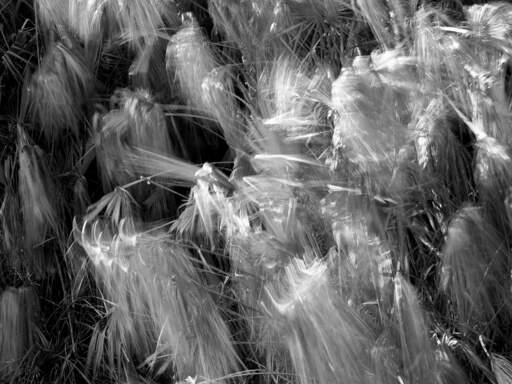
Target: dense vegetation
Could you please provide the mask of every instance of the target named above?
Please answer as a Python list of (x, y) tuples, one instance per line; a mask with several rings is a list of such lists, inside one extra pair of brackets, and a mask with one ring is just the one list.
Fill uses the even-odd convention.
[(210, 383), (385, 384), (512, 383), (512, 5), (504, 3), (475, 4), (454, 0), (2, 0), (0, 8), (0, 382), (23, 383)]

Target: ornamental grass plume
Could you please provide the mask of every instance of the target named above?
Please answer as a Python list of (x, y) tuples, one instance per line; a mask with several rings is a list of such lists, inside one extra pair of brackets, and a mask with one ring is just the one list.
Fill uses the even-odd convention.
[(379, 303), (381, 322), (378, 327), (380, 334), (375, 341), (372, 350), (372, 361), (376, 381), (382, 383), (389, 383), (399, 381), (414, 383), (467, 383), (467, 378), (461, 370), (451, 351), (441, 343), (434, 343), (434, 339), (429, 331), (430, 314), (424, 310), (421, 304), (420, 298), (413, 286), (398, 272), (393, 279), (394, 289), (392, 295), (392, 304)]
[(237, 218), (229, 213), (232, 209), (228, 195), (232, 191), (234, 187), (229, 181), (226, 176), (206, 162), (202, 168), (195, 173), (196, 183), (191, 189), (188, 200), (179, 218), (173, 223), (173, 227), (182, 238), (190, 240), (206, 246), (215, 249), (218, 244), (219, 232), (230, 227), (235, 224), (229, 221)]
[(40, 304), (39, 299), (35, 291), (32, 287), (8, 287), (3, 290), (0, 296), (0, 380), (8, 382), (17, 373), (22, 370), (22, 362), (27, 353), (34, 347), (39, 319)]
[(261, 1), (247, 0), (238, 1), (228, 0), (208, 0), (208, 9), (215, 29), (221, 33), (228, 44), (236, 46), (242, 54), (242, 62), (249, 67), (258, 68), (269, 59), (273, 58), (287, 48), (280, 38), (287, 26), (286, 21), (286, 8), (283, 2), (274, 0), (265, 0)]
[(414, 31), (413, 54), (415, 54), (421, 64), (418, 68), (418, 72), (420, 81), (428, 85), (428, 82), (435, 87), (441, 86), (446, 78), (445, 71), (452, 75), (460, 74), (454, 68), (457, 64), (453, 56), (453, 47), (458, 45), (450, 35), (443, 35), (439, 27), (452, 26), (450, 19), (442, 12), (434, 8), (422, 7), (414, 14), (414, 20), (415, 26)]
[(20, 214), (20, 205), (19, 198), (13, 190), (6, 190), (4, 194), (0, 210), (1, 229), (2, 237), (1, 247), (2, 251), (6, 253), (6, 261), (7, 265), (14, 269), (19, 268), (20, 264), (19, 256), (20, 252), (23, 247), (19, 240), (23, 235), (24, 228), (23, 227), (22, 218)]
[[(431, 92), (445, 97), (449, 104), (456, 107), (462, 116), (472, 116), (471, 92), (475, 89), (475, 77), (483, 79), (485, 76), (476, 57), (487, 47), (473, 43), (462, 34), (454, 33), (458, 30), (450, 19), (443, 13), (431, 8), (421, 8), (415, 16), (414, 42), (411, 53), (418, 58), (418, 78), (424, 92)], [(432, 98), (427, 96), (427, 103)], [(422, 103), (418, 103), (419, 109)], [(474, 72), (469, 71), (473, 68)]]
[(191, 190), (189, 199), (179, 218), (173, 224), (171, 229), (181, 240), (211, 251), (212, 257), (206, 256), (209, 269), (216, 271), (218, 282), (228, 277), (231, 281), (230, 292), (239, 312), (235, 317), (247, 334), (248, 343), (244, 348), (247, 353), (257, 359), (261, 356), (261, 365), (272, 371), (268, 375), (264, 372), (263, 381), (268, 382), (281, 373), (290, 371), (287, 357), (283, 360), (282, 349), (276, 345), (275, 341), (278, 336), (270, 325), (272, 321), (262, 313), (259, 307), (264, 283), (273, 277), (276, 264), (283, 264), (287, 245), (282, 244), (270, 234), (263, 230), (257, 203), (249, 202), (242, 191), (244, 182), (239, 178), (228, 180), (224, 175), (210, 165), (206, 163), (202, 169), (196, 172), (197, 182)]
[[(503, 27), (503, 22), (498, 19), (507, 17), (508, 6), (471, 6), (466, 9), (467, 23), (461, 26), (455, 25), (442, 13), (429, 9), (424, 9), (417, 13), (414, 50), (421, 60), (420, 78), (425, 88), (443, 94), (462, 116), (480, 126), (475, 128), (501, 140), (504, 136), (503, 121), (508, 121), (508, 98), (505, 86), (506, 63), (510, 52), (509, 42), (504, 38), (508, 32)], [(493, 20), (493, 26), (489, 24)]]
[(35, 7), (39, 21), (48, 34), (57, 33), (59, 34), (63, 32), (67, 26), (67, 8), (70, 0), (35, 0)]
[(394, 41), (393, 31), (389, 31), (389, 21), (390, 15), (385, 4), (376, 0), (358, 0), (356, 3), (356, 10), (359, 11), (369, 25), (372, 30), (373, 34), (380, 43), (387, 48), (391, 48)]
[(131, 78), (131, 82), (134, 89), (148, 89), (154, 96), (155, 100), (161, 103), (170, 102), (175, 95), (172, 94), (169, 82), (161, 81), (167, 76), (165, 64), (165, 52), (166, 40), (159, 38), (149, 44), (145, 45), (143, 49), (139, 52), (130, 67), (129, 74)]
[(169, 29), (175, 29), (179, 24), (179, 20), (175, 3), (163, 0), (134, 0), (130, 1), (118, 0), (111, 0), (106, 3), (106, 18), (118, 27), (119, 33), (119, 38), (123, 41), (127, 41), (130, 47), (140, 50), (145, 45), (153, 42), (160, 34), (166, 34)]
[(234, 87), (234, 76), (228, 64), (222, 64), (220, 54), (208, 40), (192, 15), (188, 15), (180, 28), (171, 38), (167, 48), (166, 63), (169, 78), (171, 83), (177, 83), (184, 98), (184, 102), (189, 106), (191, 114), (197, 114), (213, 120), (219, 124), (225, 139), (232, 148), (242, 148), (241, 114), (238, 108)]
[[(408, 115), (407, 97), (410, 92), (407, 87), (415, 81), (413, 75), (414, 61), (406, 56), (401, 55), (397, 52), (387, 52), (381, 55), (372, 57), (356, 57), (351, 67), (345, 68), (337, 79), (333, 82), (331, 104), (337, 115), (332, 140), (333, 149), (339, 152), (358, 168), (358, 172), (376, 184), (377, 191), (385, 187), (390, 178), (396, 163), (399, 150), (405, 143), (408, 137), (407, 131)], [(404, 116), (397, 115), (397, 110), (401, 110)]]
[(512, 364), (510, 360), (498, 354), (491, 354), (491, 367), (496, 379), (497, 384), (502, 384), (510, 382), (512, 379)]
[(510, 186), (512, 181), (512, 160), (508, 147), (503, 145), (491, 138), (488, 137), (477, 141), (476, 146), (476, 150), (474, 176), (476, 188), (478, 192), (479, 203), (483, 206), (486, 216), (494, 225), (497, 230), (504, 236), (504, 240), (507, 241), (510, 228), (510, 224), (509, 219), (506, 214), (505, 201)]
[(143, 50), (146, 45), (151, 45), (158, 37), (167, 35), (168, 31), (176, 28), (179, 24), (179, 18), (175, 2), (171, 2), (163, 0), (134, 0), (130, 1), (120, 0), (69, 0), (68, 13), (68, 21), (70, 28), (78, 34), (86, 43), (103, 38), (128, 44), (130, 48), (137, 52)]
[(430, 184), (441, 201), (440, 205), (445, 212), (454, 213), (462, 203), (476, 199), (476, 189), (473, 174), (473, 166), (475, 159), (475, 136), (468, 126), (456, 114), (450, 107), (443, 106), (442, 100), (435, 99), (430, 102), (425, 111), (418, 119), (416, 126), (416, 143), (418, 163), (422, 170), (420, 179)]
[[(266, 154), (307, 153), (308, 157), (318, 156), (329, 146), (330, 123), (328, 117), (329, 96), (331, 89), (332, 75), (327, 67), (322, 67), (310, 74), (305, 65), (301, 65), (294, 57), (282, 55), (263, 69), (257, 81), (257, 90), (258, 98), (252, 107), (253, 123), (250, 127), (252, 143), (249, 144), (255, 152), (262, 155)], [(275, 136), (277, 140), (277, 149), (270, 145)], [(257, 116), (261, 118), (261, 122), (253, 118)], [(259, 123), (264, 126), (259, 129)]]
[(28, 87), (29, 115), (35, 128), (39, 128), (47, 139), (52, 142), (59, 138), (65, 137), (67, 132), (71, 132), (76, 137), (82, 132), (81, 123), (86, 116), (85, 106), (89, 98), (93, 96), (94, 84), (93, 75), (77, 45), (71, 47), (59, 42), (50, 46), (38, 70), (33, 74)]
[[(89, 224), (85, 223), (82, 229), (75, 227), (75, 239), (84, 249), (92, 264), (94, 275), (106, 301), (105, 303), (108, 316), (104, 325), (97, 324), (90, 341), (88, 357), (88, 365), (93, 371), (93, 375), (101, 367), (104, 361), (120, 372), (144, 362), (146, 358), (153, 353), (157, 337), (151, 319), (148, 315), (148, 305), (142, 293), (135, 296), (128, 291), (129, 283), (126, 273), (128, 269), (130, 245), (128, 238), (126, 243), (113, 243), (113, 236), (108, 225), (103, 225), (99, 220)], [(133, 281), (131, 289), (141, 290), (140, 283)]]
[(278, 333), (283, 335), (282, 340), (290, 356), (296, 374), (300, 383), (332, 383), (340, 380), (355, 383), (364, 383), (371, 382), (368, 372), (370, 361), (369, 352), (373, 336), (371, 331), (353, 310), (345, 304), (340, 302), (329, 288), (328, 271), (325, 263), (317, 260), (311, 262), (294, 258), (286, 268), (279, 280), (265, 286), (271, 308), (269, 309), (273, 315), (281, 318), (276, 322), (280, 328)]
[(361, 305), (366, 302), (387, 301), (392, 287), (392, 278), (397, 269), (397, 263), (394, 259), (387, 243), (380, 238), (384, 232), (377, 228), (380, 224), (372, 223), (375, 219), (372, 214), (369, 205), (364, 197), (353, 192), (341, 191), (329, 193), (322, 202), (322, 211), (330, 224), (337, 251), (330, 256), (335, 258), (333, 262), (336, 268), (337, 288), (338, 292), (348, 302), (355, 306)]
[[(122, 226), (118, 234), (108, 234), (108, 228), (96, 221), (91, 227), (87, 223), (75, 233), (93, 263), (94, 273), (112, 312), (108, 317), (105, 328), (97, 330), (98, 335), (89, 352), (89, 360), (99, 362), (101, 354), (106, 353), (111, 364), (118, 364), (119, 368), (131, 363), (148, 365), (156, 376), (173, 371), (179, 380), (194, 375), (209, 380), (222, 380), (240, 369), (241, 364), (236, 352), (227, 326), (223, 319), (220, 307), (213, 301), (197, 270), (202, 261), (196, 259), (184, 248), (178, 246), (164, 233), (160, 234), (145, 232), (126, 232)], [(105, 351), (100, 350), (104, 345)]]
[(369, 26), (378, 44), (386, 49), (396, 48), (402, 45), (409, 45), (411, 36), (411, 18), (418, 9), (419, 1), (415, 0), (405, 2), (398, 0), (394, 0), (384, 3), (374, 0), (355, 0), (351, 5), (356, 15), (361, 16)]
[(461, 209), (450, 222), (442, 255), (441, 286), (448, 294), (453, 304), (458, 323), (464, 332), (480, 332), (488, 337), (497, 337), (507, 330), (499, 328), (499, 319), (510, 315), (511, 303), (508, 293), (510, 289), (510, 255), (504, 239), (492, 224), (486, 216), (486, 209), (478, 206), (468, 206)]
[[(283, 356), (283, 348), (290, 348), (282, 342), (276, 344), (275, 339), (281, 339), (282, 330), (280, 317), (269, 316), (265, 308), (262, 315), (259, 303), (263, 300), (269, 305), (265, 298), (261, 296), (263, 287), (278, 284), (282, 278), (283, 270), (297, 254), (318, 252), (319, 244), (318, 233), (310, 228), (316, 207), (301, 204), (300, 197), (294, 195), (294, 188), (284, 182), (262, 175), (243, 178), (246, 185), (239, 182), (234, 204), (236, 221), (231, 219), (226, 215), (225, 223), (231, 222), (236, 224), (226, 230), (230, 263), (234, 274), (234, 294), (238, 301), (243, 304), (242, 313), (247, 322), (256, 355), (262, 356), (262, 363), (282, 374), (288, 374), (293, 352), (288, 351), (291, 357)], [(252, 204), (247, 206), (247, 201)]]
[(203, 100), (201, 89), (201, 85), (206, 75), (219, 65), (215, 57), (209, 42), (192, 15), (185, 19), (183, 24), (177, 32), (172, 36), (167, 48), (166, 59), (166, 66), (171, 82), (176, 78), (187, 103), (194, 107), (204, 111), (208, 111), (208, 106)]
[[(68, 21), (70, 29), (75, 32), (85, 45), (95, 44), (102, 39), (105, 27), (101, 21), (105, 21), (104, 12), (107, 2), (106, 0), (67, 0)], [(67, 11), (65, 7), (63, 11)]]
[(90, 197), (88, 191), (87, 179), (82, 175), (78, 175), (75, 180), (73, 184), (73, 211), (74, 215), (80, 215), (84, 214), (87, 208), (91, 204)]
[(353, 49), (358, 42), (354, 33), (358, 23), (354, 16), (354, 12), (344, 0), (322, 0), (318, 1), (310, 0), (302, 1), (296, 0), (287, 2), (276, 2), (277, 6), (280, 11), (281, 26), (274, 21), (275, 25), (280, 27), (277, 36), (286, 41), (291, 50), (301, 58), (307, 58), (314, 63), (328, 64), (335, 68), (341, 67), (341, 63), (345, 56), (347, 50)]
[[(487, 93), (492, 98), (494, 118), (499, 117), (503, 119), (506, 115), (510, 107), (510, 98), (511, 94), (510, 81), (510, 48), (509, 39), (512, 34), (512, 29), (510, 21), (512, 21), (512, 7), (508, 4), (500, 2), (490, 4), (474, 5), (466, 9), (466, 15), (470, 29), (472, 30), (475, 37), (485, 49), (480, 50), (488, 57), (482, 61), (486, 63), (490, 70), (493, 76), (491, 86)], [(509, 143), (509, 137), (498, 138)], [(489, 41), (493, 41), (489, 49), (486, 43)]]
[(436, 359), (429, 336), (426, 330), (428, 329), (418, 297), (408, 281), (399, 275), (395, 279), (394, 301), (393, 314), (397, 323), (397, 327), (400, 343), (400, 366), (403, 373), (400, 375), (407, 383), (435, 383), (439, 380), (436, 376)]
[[(309, 225), (308, 218), (313, 217), (314, 207), (300, 204), (298, 197), (294, 196), (294, 189), (298, 189), (304, 184), (287, 180), (286, 175), (276, 173), (272, 166), (265, 165), (266, 161), (257, 155), (252, 159), (256, 169), (263, 170), (261, 175), (245, 176), (241, 175), (228, 181), (224, 175), (208, 165), (195, 173), (196, 185), (192, 188), (186, 208), (173, 225), (173, 230), (184, 240), (203, 247), (222, 252), (222, 247), (229, 257), (229, 272), (233, 283), (232, 292), (240, 306), (240, 317), (247, 326), (251, 342), (249, 349), (257, 356), (262, 356), (262, 364), (268, 364), (279, 372), (287, 372), (288, 363), (280, 358), (282, 349), (274, 344), (276, 332), (272, 325), (274, 321), (258, 311), (262, 289), (265, 282), (278, 278), (276, 274), (295, 253), (315, 248), (317, 233), (308, 233), (306, 229)], [(285, 156), (274, 159), (285, 164), (296, 165), (309, 164), (300, 158), (292, 156)], [(168, 171), (169, 183), (173, 182), (174, 173), (169, 166)], [(165, 178), (164, 167), (166, 163), (162, 162), (162, 171), (156, 173)], [(272, 175), (280, 175), (281, 179)]]
[(152, 96), (145, 90), (132, 91), (125, 89), (120, 89), (111, 97), (112, 110), (99, 118), (98, 131), (95, 138), (96, 142), (96, 151), (98, 167), (104, 190), (108, 191), (117, 186), (122, 186), (136, 179), (138, 175), (130, 162), (130, 153), (136, 148), (150, 150), (161, 155), (173, 155), (174, 149), (168, 131), (164, 112), (161, 105), (154, 102)]
[(58, 200), (59, 190), (48, 168), (44, 152), (37, 146), (29, 144), (24, 137), (20, 138), (18, 181), (21, 212), (23, 219), (23, 236), (21, 240), (23, 247), (20, 257), (21, 265), (29, 273), (37, 278), (41, 278), (54, 270), (56, 262), (46, 249), (45, 242), (52, 236), (56, 236), (60, 240), (62, 226), (61, 219), (61, 207)]

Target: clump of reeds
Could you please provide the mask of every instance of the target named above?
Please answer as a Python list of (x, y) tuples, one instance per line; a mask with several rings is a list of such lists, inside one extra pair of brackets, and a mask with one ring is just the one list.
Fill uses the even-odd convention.
[(34, 346), (39, 318), (39, 314), (40, 308), (39, 299), (33, 288), (29, 287), (6, 287), (0, 295), (0, 379), (7, 382), (17, 373), (19, 374), (22, 367), (22, 363), (25, 356), (30, 350)]

